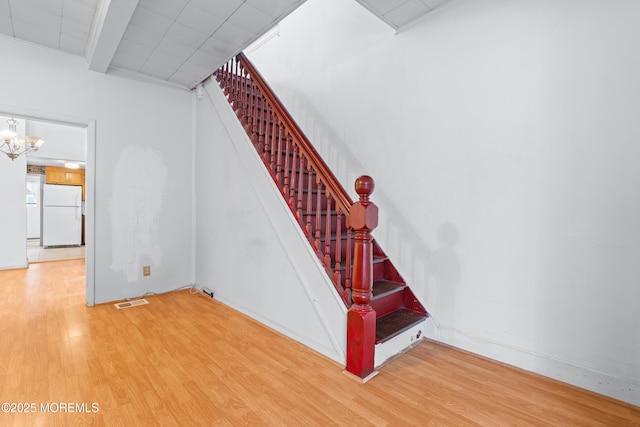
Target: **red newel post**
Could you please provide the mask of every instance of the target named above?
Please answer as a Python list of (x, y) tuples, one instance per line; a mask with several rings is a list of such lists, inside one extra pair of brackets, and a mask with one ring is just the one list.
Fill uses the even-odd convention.
[(363, 379), (374, 372), (374, 364), (376, 325), (376, 313), (370, 305), (373, 277), (373, 248), (371, 232), (378, 225), (378, 207), (368, 199), (374, 188), (374, 180), (368, 176), (361, 176), (355, 182), (355, 188), (361, 199), (351, 207), (350, 216), (350, 224), (355, 232), (355, 237), (353, 253), (352, 296), (353, 304), (347, 313), (347, 370)]

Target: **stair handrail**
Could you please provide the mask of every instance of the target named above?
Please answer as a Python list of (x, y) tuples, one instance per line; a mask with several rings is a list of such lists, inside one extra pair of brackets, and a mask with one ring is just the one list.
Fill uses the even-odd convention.
[(316, 171), (320, 174), (334, 199), (339, 204), (342, 211), (348, 219), (353, 202), (347, 192), (337, 179), (331, 170), (318, 153), (291, 115), (260, 73), (242, 51), (236, 56), (236, 60), (248, 71), (254, 84), (259, 88), (263, 95), (271, 104), (299, 144), (301, 149), (305, 155), (315, 166)]

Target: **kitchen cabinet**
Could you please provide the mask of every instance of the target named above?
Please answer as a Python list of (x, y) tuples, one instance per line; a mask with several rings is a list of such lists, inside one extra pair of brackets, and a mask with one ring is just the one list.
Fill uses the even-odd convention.
[(69, 169), (64, 167), (50, 166), (46, 166), (46, 184), (73, 185), (82, 186), (82, 200), (85, 200), (85, 169)]

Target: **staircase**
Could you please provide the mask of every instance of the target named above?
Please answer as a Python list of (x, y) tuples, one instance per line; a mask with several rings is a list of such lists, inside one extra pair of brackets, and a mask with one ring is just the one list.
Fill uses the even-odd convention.
[[(355, 231), (351, 224), (351, 211), (354, 203), (279, 100), (250, 61), (241, 53), (215, 72), (214, 76), (288, 205), (313, 248), (347, 307), (352, 307), (354, 249)], [(423, 326), (428, 314), (374, 239), (372, 245), (372, 259), (365, 262), (371, 263), (372, 283), (369, 304), (376, 315), (375, 330), (376, 356), (382, 346), (391, 341), (401, 341), (398, 348), (402, 350), (421, 335)], [(376, 367), (398, 350), (393, 350), (388, 357), (376, 358)]]

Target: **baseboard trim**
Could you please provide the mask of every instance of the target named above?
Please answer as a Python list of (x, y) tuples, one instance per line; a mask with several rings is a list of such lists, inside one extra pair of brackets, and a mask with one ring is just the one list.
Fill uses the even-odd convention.
[(22, 265), (8, 266), (4, 266), (0, 267), (0, 270), (9, 270), (26, 269), (29, 267), (29, 263), (28, 262)]
[(510, 365), (554, 379), (640, 407), (640, 383), (628, 378), (621, 378), (608, 374), (596, 371), (545, 355), (531, 352), (524, 349), (489, 340), (446, 326), (435, 327), (432, 323), (425, 331), (425, 335), (428, 339), (480, 355), (496, 361)]

